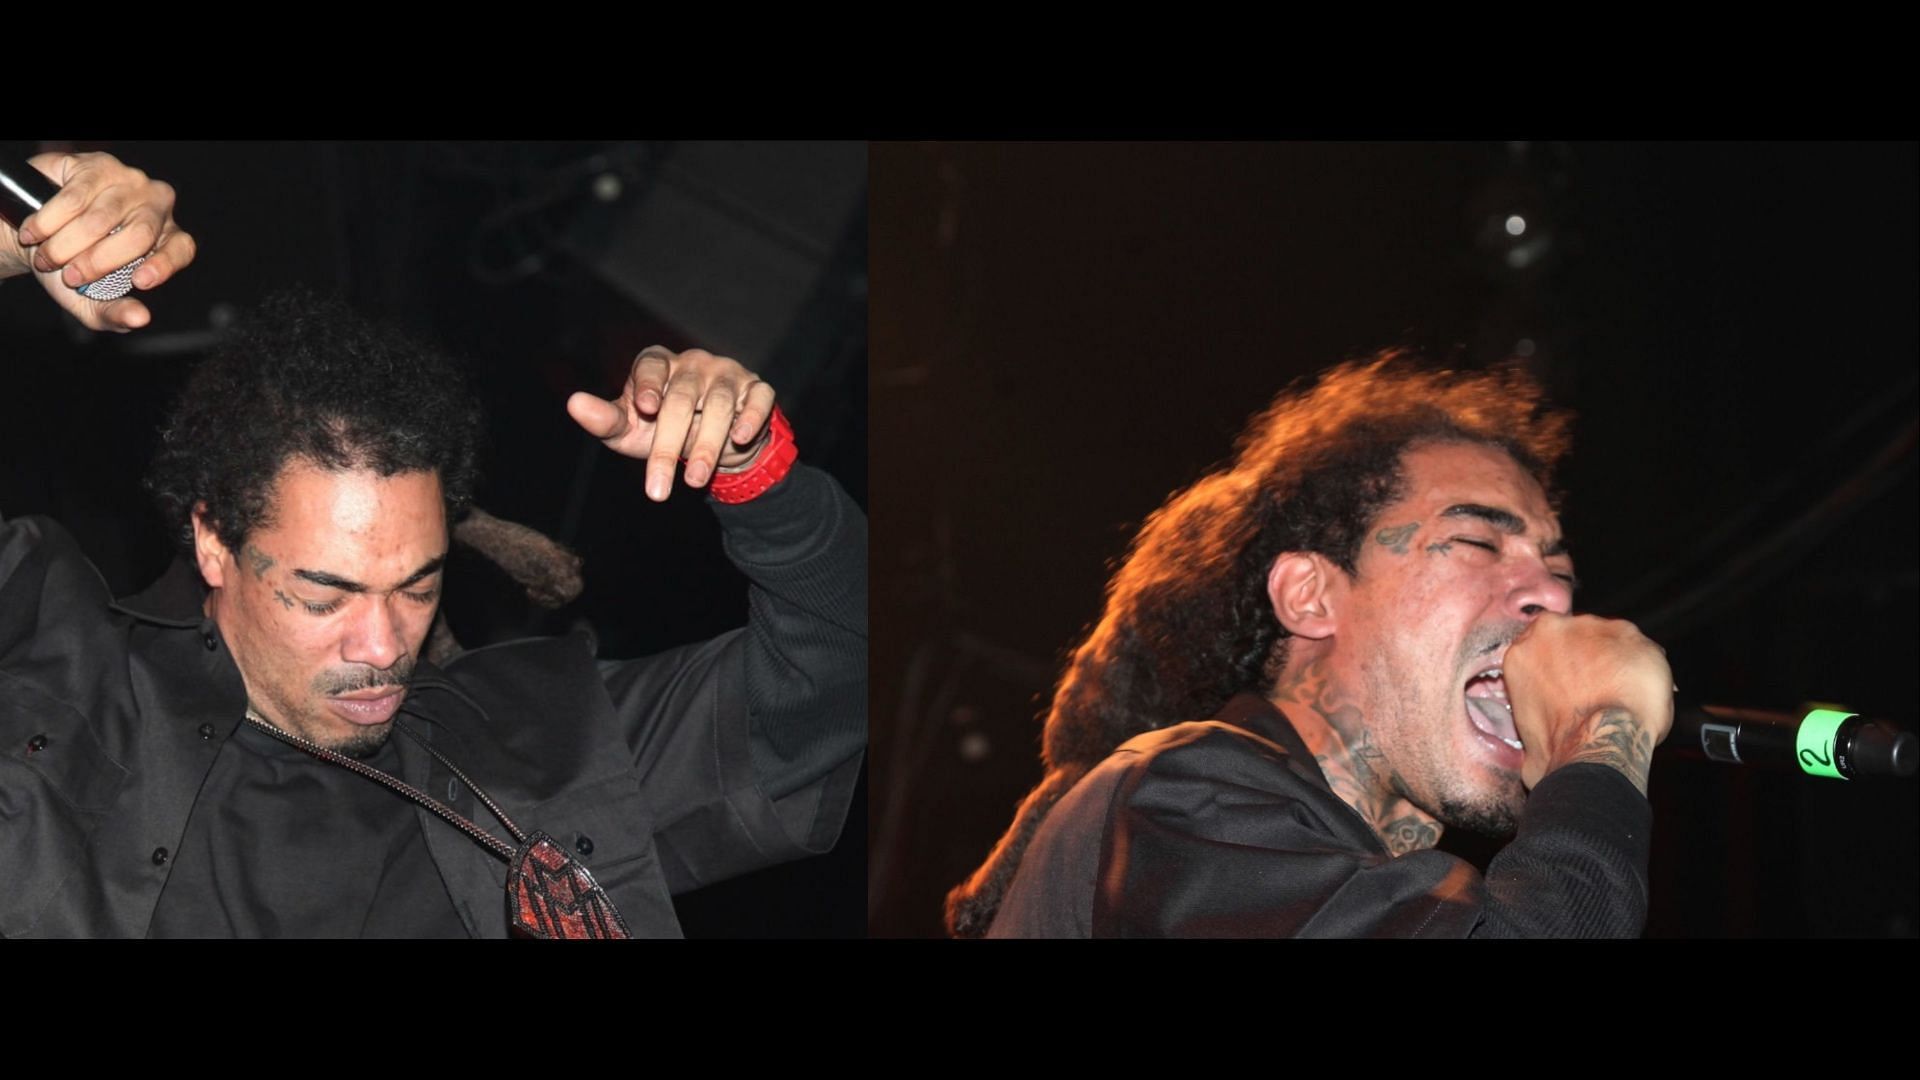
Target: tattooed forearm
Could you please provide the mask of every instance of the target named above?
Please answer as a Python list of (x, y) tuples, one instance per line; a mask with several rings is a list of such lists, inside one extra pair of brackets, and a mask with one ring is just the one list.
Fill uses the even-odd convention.
[(275, 564), (275, 560), (251, 544), (245, 544), (244, 552), (250, 566), (257, 579), (263, 579), (267, 571)]
[(1647, 792), (1649, 761), (1653, 746), (1652, 734), (1644, 730), (1629, 711), (1615, 708), (1605, 710), (1586, 744), (1568, 759), (1568, 763), (1592, 762), (1613, 767), (1628, 777), (1644, 796)]
[(1375, 540), (1398, 556), (1408, 554), (1410, 539), (1420, 526), (1415, 522), (1400, 526), (1381, 530), (1376, 533)]
[(295, 605), (295, 601), (281, 590), (275, 588), (274, 596), (285, 608), (292, 609)]

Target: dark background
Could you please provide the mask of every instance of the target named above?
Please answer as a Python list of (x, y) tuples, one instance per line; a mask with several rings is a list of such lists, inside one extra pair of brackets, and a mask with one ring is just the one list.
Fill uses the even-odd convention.
[[(197, 263), (147, 299), (154, 323), (133, 335), (91, 335), (58, 311), (36, 283), (15, 279), (0, 287), (0, 353), (7, 376), (0, 417), (5, 436), (0, 505), (8, 515), (50, 514), (73, 530), (117, 593), (136, 591), (163, 570), (172, 552), (139, 482), (163, 411), (189, 367), (237, 312), (277, 287), (298, 282), (343, 294), (364, 312), (413, 326), (469, 362), (491, 419), (478, 506), (566, 541), (585, 557), (585, 595), (557, 613), (534, 610), (489, 563), (453, 559), (445, 612), (464, 646), (592, 624), (606, 657), (633, 657), (723, 632), (745, 622), (745, 580), (725, 559), (704, 496), (681, 489), (663, 506), (642, 496), (643, 463), (614, 456), (579, 430), (563, 410), (572, 390), (613, 395), (642, 346), (703, 347), (739, 358), (775, 387), (798, 435), (802, 460), (832, 473), (863, 507), (866, 500), (866, 153), (860, 144), (597, 143), (118, 143), (60, 147), (107, 150), (179, 189), (178, 219), (200, 242)], [(864, 931), (865, 797), (859, 798), (836, 852), (676, 898), (688, 936), (861, 935)], [(37, 147), (15, 143), (10, 158)]]
[[(1583, 579), (1580, 609), (1633, 620), (1667, 648), (1679, 685), (1711, 702), (1779, 709), (1824, 700), (1915, 726), (1915, 145), (1327, 144), (886, 144), (872, 148), (874, 583), (870, 931), (885, 936), (938, 934), (941, 896), (980, 863), (1039, 774), (1039, 721), (1065, 652), (1099, 614), (1105, 575), (1147, 513), (1226, 455), (1243, 421), (1292, 380), (1387, 345), (1418, 344), (1471, 367), (1523, 355), (1559, 401), (1579, 413), (1562, 518)], [(1661, 755), (1651, 784), (1656, 820), (1650, 936), (1915, 936), (1916, 783), (1827, 781), (1674, 759)], [(1492, 849), (1450, 836), (1448, 846), (1483, 865)]]

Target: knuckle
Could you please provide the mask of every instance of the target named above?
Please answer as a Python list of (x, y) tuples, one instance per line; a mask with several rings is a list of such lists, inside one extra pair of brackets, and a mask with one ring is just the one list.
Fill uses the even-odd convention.
[(158, 238), (158, 230), (156, 224), (149, 218), (144, 217), (123, 229), (122, 233), (138, 242), (142, 251), (150, 250), (156, 245)]

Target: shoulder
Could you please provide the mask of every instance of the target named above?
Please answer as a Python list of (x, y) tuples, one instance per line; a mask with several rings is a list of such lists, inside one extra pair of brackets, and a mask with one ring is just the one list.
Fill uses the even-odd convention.
[(1234, 724), (1211, 720), (1183, 723), (1143, 734), (1125, 743), (1087, 773), (1049, 813), (1036, 838), (1036, 848), (1067, 842), (1072, 838), (1088, 840), (1103, 836), (1113, 815), (1154, 808), (1181, 812), (1213, 802), (1230, 789), (1236, 801), (1266, 804), (1332, 799), (1311, 762), (1300, 763), (1283, 745)]
[(1295, 792), (1302, 783), (1323, 788), (1315, 763), (1304, 761), (1279, 741), (1220, 719), (1179, 724), (1140, 735), (1119, 747), (1100, 767), (1131, 774), (1136, 784), (1193, 780), (1229, 782), (1260, 790)]
[(519, 639), (471, 649), (438, 665), (424, 664), (414, 673), (414, 698), (421, 714), (440, 722), (457, 722), (462, 713), (474, 713), (489, 726), (518, 725), (531, 720), (549, 730), (589, 718), (602, 719), (607, 711), (605, 690), (596, 666), (592, 636), (580, 632), (557, 637)]
[(116, 655), (124, 657), (127, 640), (122, 622), (111, 609), (112, 597), (109, 587), (69, 533), (50, 518), (30, 517), (0, 522), (0, 673), (38, 684), (58, 698), (84, 698)]
[(112, 599), (110, 588), (70, 534), (52, 519), (36, 516), (0, 521), (0, 593), (8, 601), (0, 607), (0, 615), (9, 624), (17, 623), (23, 615), (39, 613), (43, 600), (55, 600), (64, 608), (81, 606), (104, 615)]
[(596, 644), (591, 634), (583, 630), (563, 636), (515, 639), (464, 651), (441, 665), (441, 673), (451, 681), (464, 685), (510, 687), (514, 680), (530, 675), (593, 674)]

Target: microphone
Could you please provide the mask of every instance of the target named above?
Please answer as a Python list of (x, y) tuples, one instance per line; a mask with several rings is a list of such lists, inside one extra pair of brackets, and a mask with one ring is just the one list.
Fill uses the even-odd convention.
[[(61, 189), (31, 164), (23, 161), (0, 159), (0, 217), (17, 230), (24, 219), (39, 209)], [(132, 290), (132, 272), (145, 260), (142, 256), (96, 281), (78, 286), (75, 291), (89, 299), (103, 302), (122, 298)]]
[(1873, 776), (1914, 777), (1920, 757), (1915, 736), (1880, 720), (1870, 720), (1848, 711), (1820, 705), (1788, 713), (1676, 702), (1673, 726), (1663, 746), (1687, 757), (1767, 768), (1800, 771), (1812, 776), (1845, 779)]

